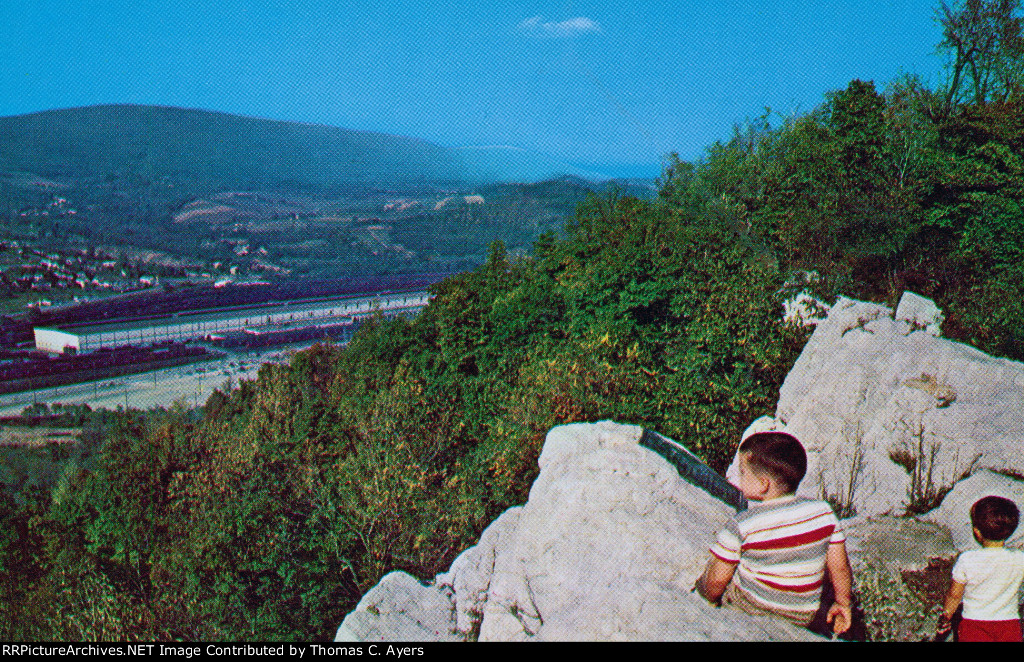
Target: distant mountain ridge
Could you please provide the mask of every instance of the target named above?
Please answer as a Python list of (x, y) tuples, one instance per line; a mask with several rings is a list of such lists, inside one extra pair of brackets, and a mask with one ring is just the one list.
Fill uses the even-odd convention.
[(0, 172), (31, 173), (45, 177), (96, 180), (114, 177), (152, 182), (165, 178), (221, 188), (303, 188), (322, 191), (351, 186), (385, 187), (478, 185), (512, 181), (529, 183), (570, 175), (597, 182), (609, 178), (515, 146), (448, 148), (419, 139), (312, 124), (263, 119), (202, 110), (142, 105), (100, 105), (0, 117)]
[(422, 140), (309, 124), (252, 118), (216, 112), (159, 106), (101, 105), (0, 118), (0, 170), (35, 173), (48, 177), (68, 177), (81, 180), (113, 176), (152, 179), (167, 177), (233, 188), (286, 186), (317, 189), (356, 185), (411, 185), (460, 181), (462, 167), (447, 149)]

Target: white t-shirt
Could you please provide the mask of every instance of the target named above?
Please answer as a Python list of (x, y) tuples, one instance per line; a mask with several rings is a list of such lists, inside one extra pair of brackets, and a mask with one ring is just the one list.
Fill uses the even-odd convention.
[(963, 619), (990, 621), (1018, 619), (1018, 590), (1024, 578), (1024, 552), (1002, 548), (983, 548), (962, 553), (952, 569), (952, 579), (965, 585), (963, 604)]

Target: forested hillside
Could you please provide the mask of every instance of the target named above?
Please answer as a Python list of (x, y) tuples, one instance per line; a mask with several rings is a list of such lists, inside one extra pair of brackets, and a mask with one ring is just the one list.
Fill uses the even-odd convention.
[(51, 490), (26, 487), (1, 493), (0, 586), (9, 615), (0, 625), (2, 639), (327, 639), (364, 591), (392, 568), (427, 577), (446, 567), (500, 511), (525, 500), (545, 431), (557, 423), (608, 418), (652, 428), (685, 444), (722, 470), (742, 430), (754, 418), (773, 411), (779, 386), (806, 339), (806, 331), (781, 323), (781, 301), (803, 289), (831, 301), (840, 294), (894, 303), (905, 288), (934, 298), (949, 315), (943, 333), (995, 354), (1024, 360), (1024, 106), (1019, 77), (1024, 58), (1018, 19), (987, 60), (957, 41), (960, 23), (988, 30), (970, 2), (945, 17), (952, 72), (948, 86), (930, 90), (910, 76), (883, 88), (855, 79), (810, 114), (778, 121), (770, 115), (751, 122), (696, 163), (669, 162), (657, 201), (646, 202), (610, 193), (584, 203), (562, 237), (544, 235), (529, 258), (510, 258), (496, 242), (485, 265), (435, 286), (436, 298), (416, 320), (381, 320), (365, 325), (346, 349), (317, 345), (284, 367), (264, 366), (257, 380), (211, 398), (201, 410), (110, 413), (86, 423), (87, 442)]
[(285, 183), (307, 190), (332, 189), (359, 184), (392, 186), (457, 181), (462, 175), (458, 161), (443, 148), (421, 140), (301, 123), (275, 121), (204, 111), (167, 107), (130, 105), (111, 105), (49, 111), (0, 119), (0, 170), (35, 173), (49, 178), (79, 180), (105, 178), (158, 187), (164, 179), (179, 185), (193, 184), (197, 189), (281, 187)]

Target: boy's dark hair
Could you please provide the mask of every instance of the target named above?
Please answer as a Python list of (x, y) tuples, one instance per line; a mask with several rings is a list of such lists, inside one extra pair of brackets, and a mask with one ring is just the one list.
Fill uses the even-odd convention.
[(990, 541), (1002, 541), (1007, 539), (1017, 527), (1019, 522), (1019, 511), (1015, 503), (1011, 499), (995, 496), (988, 496), (976, 501), (971, 510), (971, 517), (972, 525), (977, 528), (983, 538)]
[(806, 472), (807, 456), (802, 444), (793, 436), (784, 432), (771, 431), (756, 433), (744, 440), (739, 447), (739, 452), (748, 454), (748, 464), (767, 473), (779, 483), (788, 493), (795, 492)]

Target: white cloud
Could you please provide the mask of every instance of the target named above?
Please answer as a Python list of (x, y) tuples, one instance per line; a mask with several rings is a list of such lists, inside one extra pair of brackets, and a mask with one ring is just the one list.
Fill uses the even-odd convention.
[(524, 20), (518, 26), (520, 31), (535, 37), (569, 37), (586, 33), (600, 33), (601, 29), (598, 23), (586, 17), (576, 17), (560, 22), (544, 22), (542, 16), (536, 16)]

